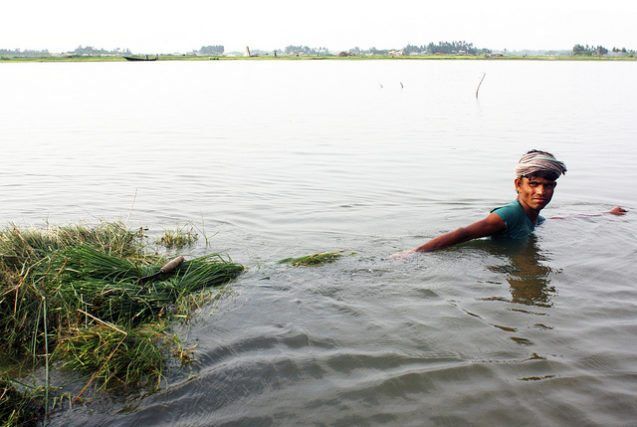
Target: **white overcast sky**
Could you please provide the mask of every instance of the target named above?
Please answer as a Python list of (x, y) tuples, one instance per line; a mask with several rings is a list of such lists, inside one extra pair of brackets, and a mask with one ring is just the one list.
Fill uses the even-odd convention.
[(637, 48), (637, 0), (536, 0), (532, 1), (496, 0), (471, 1), (467, 0), (428, 1), (404, 0), (308, 0), (304, 1), (282, 0), (259, 1), (255, 0), (214, 1), (194, 0), (82, 0), (3, 0), (0, 4), (0, 48), (45, 49), (52, 51), (71, 50), (80, 45), (111, 49), (116, 47), (129, 48), (135, 52), (157, 52), (187, 51), (211, 44), (224, 44), (226, 51), (243, 50), (247, 44), (253, 49), (271, 50), (293, 44), (300, 44), (315, 47), (324, 46), (334, 51), (355, 47), (400, 48), (408, 43), (419, 44), (442, 40), (465, 40), (478, 46), (496, 49), (570, 49), (576, 43)]

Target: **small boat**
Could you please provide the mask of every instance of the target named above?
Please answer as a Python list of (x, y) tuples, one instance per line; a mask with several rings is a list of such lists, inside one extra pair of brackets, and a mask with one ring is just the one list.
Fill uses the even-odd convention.
[(146, 55), (142, 57), (138, 56), (124, 56), (124, 60), (125, 59), (128, 61), (154, 61), (158, 60), (158, 55), (155, 55), (155, 57), (149, 57), (149, 55)]

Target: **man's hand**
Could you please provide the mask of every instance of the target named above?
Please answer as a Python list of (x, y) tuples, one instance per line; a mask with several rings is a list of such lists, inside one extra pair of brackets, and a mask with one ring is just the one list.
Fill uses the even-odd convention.
[(625, 209), (619, 206), (615, 206), (609, 211), (607, 212), (614, 215), (625, 215), (628, 211)]
[(392, 254), (389, 259), (396, 260), (403, 260), (407, 258), (416, 252), (414, 249), (411, 249), (407, 250)]

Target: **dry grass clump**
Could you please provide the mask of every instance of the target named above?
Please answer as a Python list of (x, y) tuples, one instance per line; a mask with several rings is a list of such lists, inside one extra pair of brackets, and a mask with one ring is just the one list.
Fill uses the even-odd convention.
[(339, 252), (324, 252), (320, 253), (312, 254), (296, 258), (287, 258), (280, 261), (280, 263), (288, 263), (294, 266), (317, 266), (333, 262), (340, 258), (343, 255)]
[(145, 251), (143, 231), (129, 231), (121, 223), (105, 223), (96, 227), (74, 226), (43, 229), (22, 229), (12, 226), (0, 231), (0, 333), (4, 337), (0, 355), (15, 360), (30, 358), (34, 367), (42, 363), (43, 355), (52, 355), (61, 365), (90, 375), (89, 384), (96, 381), (104, 387), (133, 387), (158, 384), (165, 366), (165, 356), (176, 343), (166, 337), (166, 320), (185, 317), (202, 300), (192, 295), (235, 279), (244, 270), (242, 266), (215, 254), (200, 257), (185, 261), (169, 274), (156, 274), (166, 261), (162, 256)]

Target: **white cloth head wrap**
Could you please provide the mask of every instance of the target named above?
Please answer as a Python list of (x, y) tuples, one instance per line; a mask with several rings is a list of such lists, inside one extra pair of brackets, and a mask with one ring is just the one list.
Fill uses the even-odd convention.
[(564, 163), (555, 159), (555, 158), (551, 153), (535, 150), (531, 150), (520, 158), (515, 170), (516, 176), (531, 176), (541, 172), (555, 174), (556, 178), (563, 174), (565, 174), (567, 170)]

